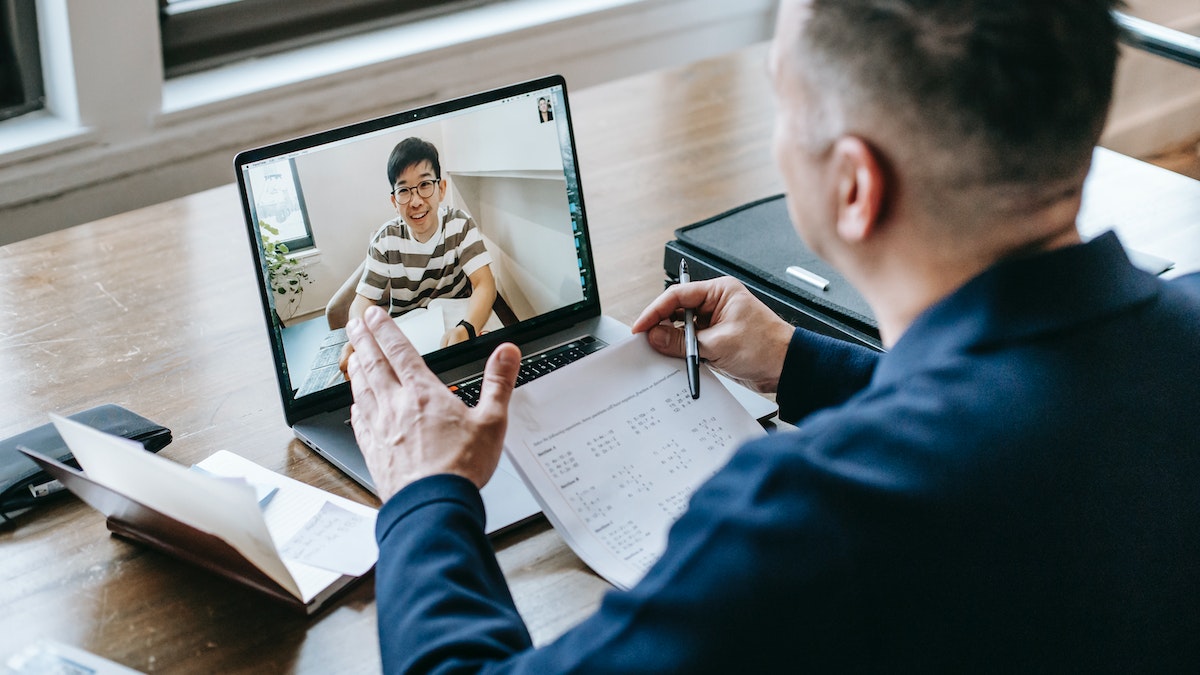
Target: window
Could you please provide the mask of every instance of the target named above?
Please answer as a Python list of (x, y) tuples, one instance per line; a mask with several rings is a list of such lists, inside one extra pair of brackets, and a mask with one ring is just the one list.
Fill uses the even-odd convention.
[(43, 108), (44, 98), (35, 7), (35, 0), (0, 0), (0, 121)]
[(255, 214), (261, 225), (266, 224), (264, 239), (270, 238), (284, 245), (289, 253), (315, 246), (307, 213), (303, 192), (295, 168), (294, 159), (255, 166), (246, 173)]
[(487, 3), (486, 0), (262, 0), (159, 0), (159, 17), (161, 29), (164, 68), (168, 77), (204, 69), (242, 58), (276, 51), (445, 11), (444, 6), (453, 5), (455, 9)]

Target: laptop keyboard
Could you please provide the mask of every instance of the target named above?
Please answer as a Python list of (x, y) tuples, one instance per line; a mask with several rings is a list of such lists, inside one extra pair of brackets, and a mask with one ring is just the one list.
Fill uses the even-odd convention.
[[(571, 342), (524, 357), (516, 380), (517, 387), (575, 361), (606, 346), (606, 343), (592, 336), (586, 336)], [(468, 405), (472, 407), (478, 402), (482, 383), (482, 375), (465, 381), (449, 385), (449, 389)]]

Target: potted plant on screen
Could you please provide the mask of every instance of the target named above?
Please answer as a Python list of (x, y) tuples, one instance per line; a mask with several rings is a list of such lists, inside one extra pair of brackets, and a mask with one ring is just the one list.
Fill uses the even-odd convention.
[(261, 219), (259, 223), (265, 260), (267, 265), (269, 284), (275, 296), (275, 309), (277, 317), (281, 323), (292, 318), (298, 311), (305, 287), (312, 282), (308, 272), (296, 257), (289, 255), (289, 250), (286, 244), (278, 238), (279, 230)]

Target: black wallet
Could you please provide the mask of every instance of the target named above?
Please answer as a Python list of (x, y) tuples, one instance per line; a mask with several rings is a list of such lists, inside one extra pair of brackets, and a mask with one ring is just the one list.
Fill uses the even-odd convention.
[[(51, 422), (0, 441), (0, 515), (35, 505), (48, 497), (62, 492), (51, 477), (17, 449), (22, 447), (39, 452), (76, 468), (78, 464)], [(72, 419), (100, 430), (140, 442), (147, 451), (156, 452), (172, 441), (171, 430), (118, 405), (106, 404), (68, 416)]]

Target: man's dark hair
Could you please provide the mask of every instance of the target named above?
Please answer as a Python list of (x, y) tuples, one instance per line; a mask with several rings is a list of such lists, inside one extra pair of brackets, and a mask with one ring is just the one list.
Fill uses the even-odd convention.
[(854, 105), (865, 105), (881, 115), (900, 120), (901, 128), (929, 136), (915, 142), (959, 152), (962, 161), (975, 163), (968, 171), (977, 180), (1026, 182), (1072, 175), (1088, 162), (1106, 120), (1118, 52), (1116, 24), (1111, 12), (1120, 0), (814, 0), (805, 31), (806, 53), (828, 73), (815, 75), (815, 86), (843, 85), (851, 90), (842, 103), (844, 114), (854, 120)]
[(438, 150), (434, 145), (418, 137), (409, 137), (398, 143), (393, 149), (389, 157), (387, 169), (389, 189), (395, 187), (395, 182), (398, 176), (410, 167), (427, 160), (430, 164), (435, 178), (440, 180), (440, 164)]

